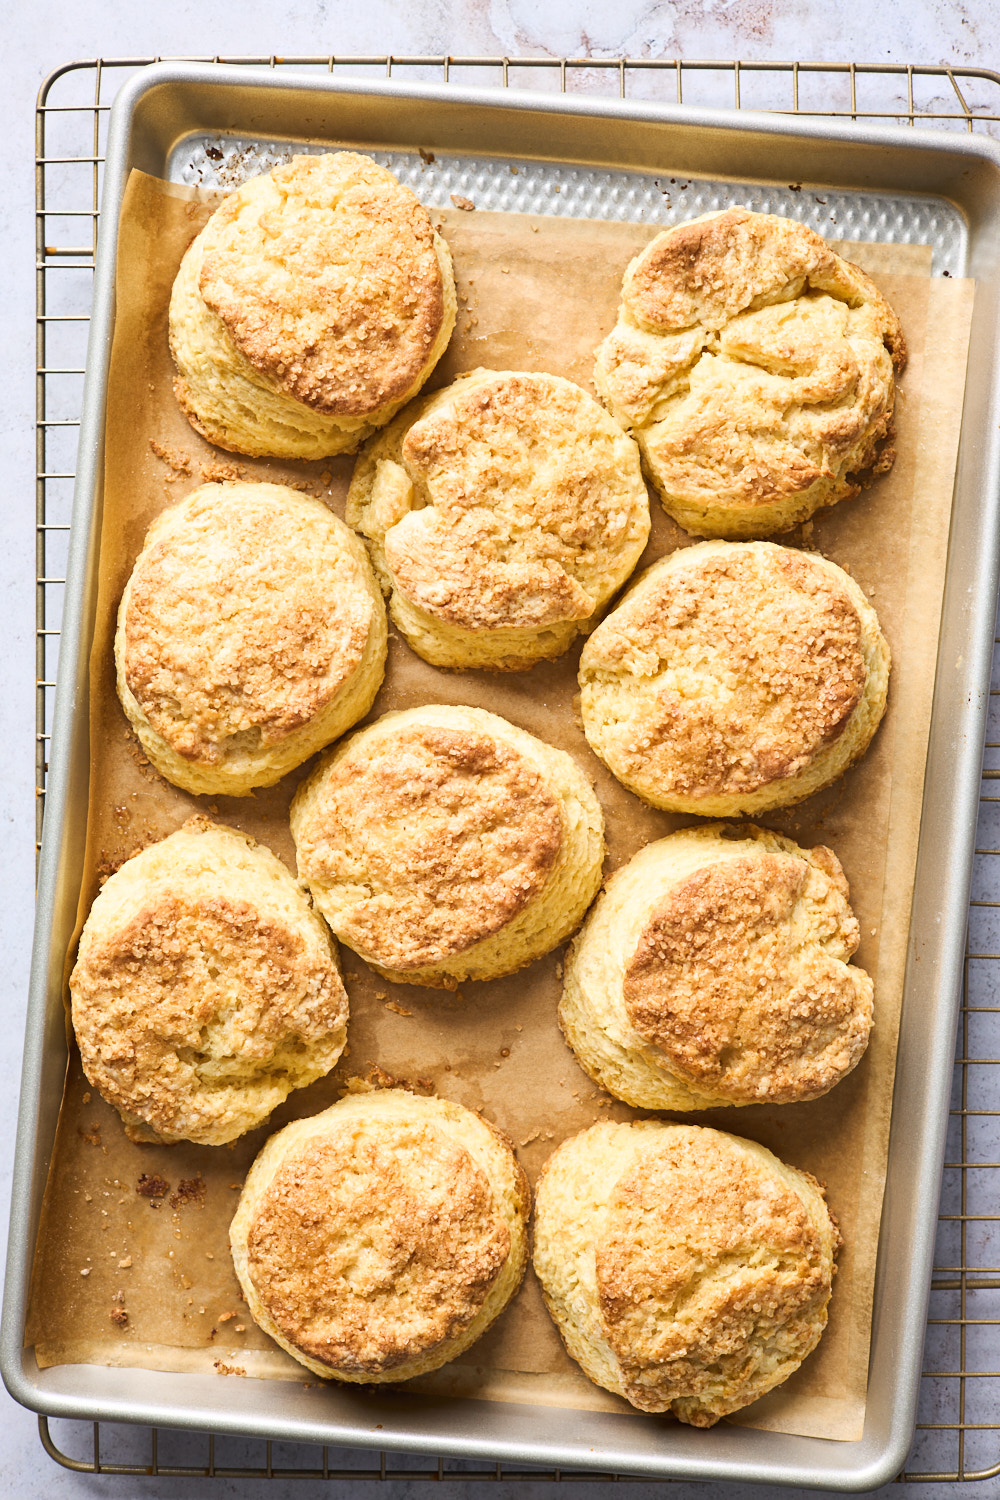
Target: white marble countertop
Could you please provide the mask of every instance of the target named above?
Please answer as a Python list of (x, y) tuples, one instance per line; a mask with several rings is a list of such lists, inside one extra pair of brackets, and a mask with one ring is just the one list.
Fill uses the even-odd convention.
[[(370, 0), (360, 7), (331, 0), (292, 0), (281, 10), (259, 0), (219, 0), (211, 7), (189, 0), (125, 8), (111, 0), (77, 0), (73, 6), (41, 0), (32, 5), (14, 2), (4, 30), (7, 149), (0, 160), (0, 219), (7, 248), (3, 312), (10, 365), (0, 414), (0, 442), (9, 491), (0, 513), (0, 604), (6, 624), (0, 639), (0, 686), (6, 754), (0, 764), (0, 860), (6, 897), (0, 905), (3, 998), (0, 1007), (0, 1141), (0, 1238), (5, 1238), (32, 916), (34, 839), (34, 500), (34, 250), (33, 113), (36, 90), (51, 69), (81, 58), (206, 55), (429, 54), (777, 59), (944, 63), (1000, 68), (1000, 9), (995, 0), (883, 0), (877, 7), (850, 0), (567, 0)], [(54, 1465), (40, 1450), (35, 1419), (0, 1390), (0, 1500), (38, 1496), (226, 1495), (280, 1497), (314, 1492), (302, 1482), (125, 1479), (74, 1474)], [(450, 1492), (525, 1499), (595, 1495), (604, 1487), (577, 1483), (481, 1484), (459, 1481)], [(995, 1481), (984, 1485), (912, 1486), (912, 1494), (936, 1500), (996, 1494)], [(677, 1500), (707, 1494), (731, 1500), (738, 1488), (674, 1484)], [(376, 1490), (394, 1500), (426, 1492), (427, 1485), (399, 1481)], [(357, 1493), (355, 1483), (333, 1482), (314, 1489), (342, 1498)], [(638, 1483), (627, 1489), (638, 1500), (664, 1493), (662, 1485)], [(1000, 1364), (1000, 1333), (994, 1365)]]

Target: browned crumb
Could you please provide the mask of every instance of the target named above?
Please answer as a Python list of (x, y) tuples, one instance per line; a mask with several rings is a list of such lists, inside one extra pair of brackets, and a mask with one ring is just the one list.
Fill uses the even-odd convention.
[(100, 1127), (97, 1123), (93, 1123), (86, 1131), (80, 1126), (77, 1127), (77, 1134), (90, 1145), (98, 1147), (102, 1144), (100, 1131)]
[(426, 166), (435, 163), (436, 158), (434, 153), (423, 148), (418, 148), (419, 155)]
[(218, 1316), (218, 1323), (225, 1323), (235, 1318), (237, 1314), (233, 1311), (228, 1311)]
[(365, 1079), (373, 1088), (384, 1089), (396, 1087), (398, 1080), (385, 1071), (376, 1064), (372, 1064), (365, 1075)]
[(129, 726), (126, 731), (128, 742), (128, 753), (136, 766), (147, 782), (154, 783), (158, 782), (162, 783), (162, 779), (152, 767), (133, 732)]
[(205, 482), (218, 482), (237, 481), (243, 479), (246, 473), (245, 466), (229, 462), (211, 462), (200, 465), (201, 475)]
[(450, 196), (455, 207), (463, 211), (471, 212), (475, 210), (475, 204), (469, 199), (461, 195), (452, 193)]
[(170, 1206), (175, 1209), (192, 1202), (199, 1207), (204, 1206), (207, 1189), (204, 1180), (199, 1176), (192, 1179), (180, 1179), (177, 1191), (170, 1197)]
[(228, 1364), (220, 1360), (214, 1361), (214, 1367), (217, 1372), (223, 1375), (239, 1376), (246, 1377), (246, 1370), (240, 1366)]
[[(138, 1177), (135, 1190), (137, 1194), (151, 1200), (151, 1207), (153, 1200), (160, 1200), (168, 1194), (171, 1186), (158, 1174), (143, 1174)], [(157, 1201), (156, 1206), (160, 1206)]]
[(188, 455), (171, 449), (151, 438), (149, 446), (154, 455), (167, 465), (172, 472), (170, 478), (174, 478), (191, 475), (191, 461)]
[(386, 1009), (404, 1017), (411, 1017), (413, 1012), (405, 1008), (393, 1000), (386, 999), (384, 1003)]

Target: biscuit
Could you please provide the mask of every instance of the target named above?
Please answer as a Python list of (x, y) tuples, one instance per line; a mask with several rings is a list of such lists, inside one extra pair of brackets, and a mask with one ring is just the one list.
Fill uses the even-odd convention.
[(371, 159), (351, 152), (298, 156), (268, 173), (251, 179), (224, 200), (185, 254), (172, 291), (169, 316), (170, 345), (177, 371), (175, 395), (195, 429), (217, 446), (247, 455), (313, 459), (353, 450), (419, 391), (443, 353), (453, 330), (457, 306), (450, 252), (412, 192)]
[(656, 808), (715, 817), (737, 816), (796, 803), (831, 783), (865, 752), (884, 713), (891, 657), (874, 611), (855, 581), (827, 558), (765, 542), (737, 543), (714, 541), (677, 550), (648, 569), (591, 636), (582, 654), (579, 674), (583, 723), (589, 745), (625, 786)]
[(250, 1170), (230, 1232), (235, 1268), (253, 1317), (265, 1332), (315, 1374), (349, 1382), (402, 1381), (435, 1369), (462, 1353), (494, 1322), (520, 1286), (527, 1260), (528, 1183), (505, 1136), (479, 1116), (451, 1101), (394, 1090), (350, 1094), (319, 1115), (294, 1122), (269, 1140)]
[(383, 679), (387, 638), (385, 608), (362, 543), (322, 502), (277, 484), (240, 483), (206, 484), (158, 517), (150, 529), (121, 600), (115, 646), (119, 698), (148, 758), (169, 781), (193, 793), (240, 795), (273, 783), (347, 730), (368, 711)]
[(667, 512), (691, 533), (709, 537), (761, 537), (789, 529), (822, 508), (856, 494), (862, 484), (890, 467), (895, 376), (904, 366), (907, 350), (897, 317), (862, 270), (836, 255), (815, 232), (791, 220), (734, 207), (660, 232), (625, 272), (617, 324), (598, 349), (594, 384), (616, 418), (638, 440), (648, 475)]
[(648, 500), (636, 445), (585, 391), (567, 380), (548, 374), (477, 370), (407, 408), (369, 444), (357, 462), (347, 502), (347, 520), (366, 537), (395, 623), (420, 657), (442, 667), (517, 670), (563, 653), (578, 634), (591, 629), (599, 610), (632, 573), (649, 534)]
[(676, 1111), (758, 1103), (784, 1104), (822, 1096), (855, 1067), (867, 1046), (872, 1020), (872, 980), (848, 961), (859, 944), (859, 925), (849, 906), (847, 882), (836, 856), (827, 848), (803, 849), (787, 838), (754, 826), (717, 824), (686, 829), (649, 844), (609, 880), (567, 954), (559, 1024), (583, 1069), (603, 1088), (633, 1106)]
[(598, 1124), (566, 1141), (548, 1161), (537, 1187), (533, 1263), (549, 1310), (570, 1353), (592, 1380), (646, 1412), (671, 1412), (683, 1422), (705, 1428), (754, 1401), (788, 1378), (818, 1343), (825, 1326), (840, 1237), (815, 1178), (785, 1164), (757, 1143), (710, 1129), (650, 1121)]
[(292, 1090), (310, 1084), (333, 1069), (345, 1045), (348, 1004), (329, 932), (288, 870), (270, 851), (233, 829), (194, 817), (175, 833), (135, 855), (105, 882), (87, 917), (70, 983), (73, 1022), (86, 1078), (120, 1114), (130, 1140), (223, 1145), (261, 1124)]
[(589, 783), (572, 758), (495, 715), (476, 708), (430, 705), (385, 715), (328, 754), (295, 796), (290, 815), (300, 875), (337, 937), (389, 980), (453, 989), (460, 981), (492, 978), (512, 972), (555, 948), (577, 927), (599, 886), (604, 852), (602, 812)]

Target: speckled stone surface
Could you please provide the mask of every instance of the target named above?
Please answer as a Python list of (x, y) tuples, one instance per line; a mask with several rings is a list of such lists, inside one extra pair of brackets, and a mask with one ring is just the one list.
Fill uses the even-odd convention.
[[(5, 149), (0, 160), (0, 219), (5, 247), (2, 310), (8, 366), (0, 425), (7, 502), (0, 510), (0, 694), (5, 752), (0, 763), (0, 861), (5, 899), (0, 905), (3, 998), (0, 1004), (0, 1236), (5, 1236), (33, 902), (34, 624), (34, 258), (33, 107), (37, 88), (51, 69), (71, 59), (112, 56), (383, 54), (548, 56), (834, 60), (946, 63), (1000, 68), (1000, 8), (992, 1), (883, 0), (877, 7), (846, 0), (619, 0), (373, 0), (359, 7), (328, 0), (290, 0), (284, 8), (249, 0), (124, 7), (111, 0), (43, 1), (8, 10), (4, 35)], [(0, 1392), (0, 1500), (41, 1496), (301, 1496), (314, 1493), (346, 1498), (369, 1490), (355, 1482), (153, 1480), (77, 1475), (57, 1467), (41, 1452), (34, 1418)], [(605, 1486), (574, 1483), (478, 1484), (471, 1476), (448, 1487), (455, 1496), (491, 1495), (503, 1500), (596, 1496)], [(997, 1493), (996, 1480), (982, 1484), (893, 1486), (890, 1494), (934, 1500), (964, 1500)], [(959, 1355), (955, 1326), (931, 1328), (927, 1360), (939, 1369), (952, 1368)], [(1000, 1333), (971, 1325), (968, 1352), (983, 1369), (1000, 1367)], [(925, 1383), (923, 1421), (952, 1421), (953, 1385)], [(970, 1382), (970, 1421), (996, 1421), (997, 1383)], [(204, 1463), (205, 1442), (178, 1435), (161, 1440), (161, 1459)], [(105, 1435), (119, 1456), (148, 1463), (148, 1434), (117, 1430)], [(676, 1484), (668, 1492), (678, 1500), (735, 1500), (742, 1487)], [(235, 1442), (216, 1445), (218, 1463), (261, 1465), (263, 1447)], [(912, 1462), (923, 1469), (955, 1461), (933, 1434), (923, 1436)], [(995, 1004), (988, 966), (973, 964), (969, 982), (974, 1003)], [(84, 1453), (88, 1433), (81, 1424), (55, 1424), (55, 1436), (70, 1451)], [(427, 1494), (427, 1483), (398, 1481), (371, 1490), (392, 1500)], [(1000, 845), (1000, 822), (987, 804), (981, 820), (980, 846)], [(977, 869), (977, 896), (997, 901), (989, 860)], [(960, 1255), (958, 1219), (939, 1247), (939, 1258)], [(973, 1127), (983, 1132), (982, 1159), (997, 1159), (988, 1117)], [(626, 1491), (637, 1500), (664, 1495), (664, 1486), (638, 1482)], [(955, 1317), (957, 1293), (944, 1292), (934, 1309), (941, 1318)], [(316, 1462), (313, 1454), (274, 1451), (274, 1464)], [(998, 1265), (1000, 1252), (985, 1242), (967, 1249)], [(991, 1435), (981, 1462), (1000, 1459), (1000, 1441)], [(752, 94), (752, 75), (746, 77), (744, 103), (778, 103)], [(961, 1213), (955, 1185), (946, 1187), (946, 1208)], [(708, 79), (700, 103), (729, 103), (729, 96), (713, 98)], [(80, 275), (76, 295), (85, 311), (87, 289)], [(367, 1464), (365, 1455), (344, 1455), (339, 1462)], [(793, 1491), (754, 1490), (761, 1498)], [(961, 1147), (957, 1138), (948, 1147), (953, 1160)], [(987, 930), (981, 946), (998, 947)], [(979, 926), (995, 912), (974, 915)], [(965, 1315), (978, 1316), (972, 1298)]]

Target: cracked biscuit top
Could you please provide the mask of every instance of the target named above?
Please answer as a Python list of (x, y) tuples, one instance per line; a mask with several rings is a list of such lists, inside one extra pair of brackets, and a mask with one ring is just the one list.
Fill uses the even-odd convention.
[(543, 373), (477, 370), (408, 408), (368, 445), (356, 466), (346, 517), (368, 540), (377, 570), (392, 601), (392, 615), (419, 654), (441, 666), (524, 666), (564, 649), (633, 570), (649, 535), (648, 501), (636, 446), (588, 394), (566, 379)]
[(853, 494), (874, 475), (890, 468), (895, 377), (906, 361), (905, 341), (895, 314), (867, 275), (832, 251), (817, 233), (791, 220), (735, 208), (684, 223), (657, 235), (625, 271), (618, 322), (598, 350), (594, 382), (610, 410), (639, 443), (647, 472), (667, 511), (687, 530), (701, 536), (758, 537), (789, 529), (817, 511)]
[(351, 451), (417, 394), (445, 350), (454, 327), (457, 304), (450, 251), (411, 191), (369, 158), (350, 152), (298, 156), (230, 193), (185, 251), (170, 295), (169, 345), (176, 368), (174, 394), (195, 430), (218, 447), (249, 455), (312, 460)]
[(796, 802), (836, 778), (867, 747), (884, 710), (890, 658), (874, 612), (855, 581), (826, 558), (766, 543), (709, 542), (674, 552), (649, 569), (593, 634), (581, 657), (582, 711), (588, 742), (624, 784), (655, 806), (724, 816)]
[(341, 1054), (346, 1037), (347, 1000), (328, 931), (289, 872), (272, 853), (234, 830), (198, 818), (128, 861), (104, 885), (86, 921), (70, 983), (73, 1021), (86, 1077), (121, 1114), (132, 1139), (222, 1145), (260, 1124), (288, 1094), (330, 1071)]

